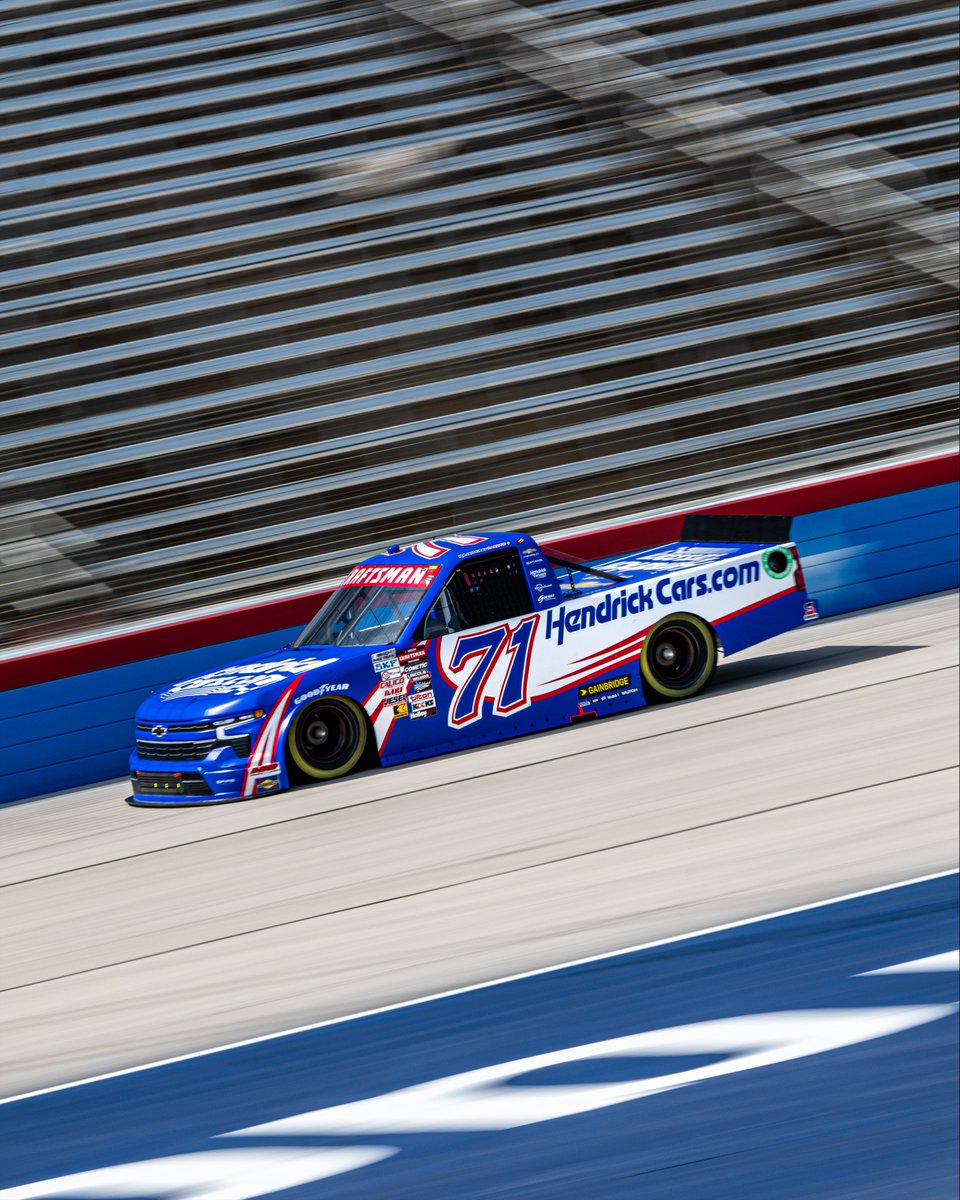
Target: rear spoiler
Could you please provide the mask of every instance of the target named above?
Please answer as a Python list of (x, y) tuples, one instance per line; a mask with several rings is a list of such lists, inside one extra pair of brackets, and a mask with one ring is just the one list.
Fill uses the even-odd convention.
[(695, 542), (749, 543), (778, 544), (790, 541), (791, 517), (776, 515), (752, 515), (693, 513), (684, 518), (681, 540)]

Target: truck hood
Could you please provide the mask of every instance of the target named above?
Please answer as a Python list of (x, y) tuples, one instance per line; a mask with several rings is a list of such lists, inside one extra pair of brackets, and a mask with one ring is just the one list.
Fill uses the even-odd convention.
[(298, 649), (287, 648), (250, 657), (203, 674), (161, 687), (142, 703), (136, 716), (141, 721), (196, 721), (245, 714), (260, 708), (268, 710), (291, 683), (300, 676), (308, 674), (312, 683), (322, 682), (336, 683), (344, 676), (343, 687), (347, 691), (355, 667), (362, 662), (370, 663), (370, 655), (377, 647), (313, 647)]

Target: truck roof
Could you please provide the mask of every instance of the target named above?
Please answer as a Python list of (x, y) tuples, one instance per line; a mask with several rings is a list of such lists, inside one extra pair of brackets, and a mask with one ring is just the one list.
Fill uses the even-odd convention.
[(525, 547), (536, 546), (535, 541), (526, 534), (506, 532), (461, 533), (422, 541), (406, 547), (390, 546), (362, 560), (357, 566), (387, 565), (410, 566), (434, 563), (447, 567), (478, 555), (499, 549), (518, 548), (522, 551)]

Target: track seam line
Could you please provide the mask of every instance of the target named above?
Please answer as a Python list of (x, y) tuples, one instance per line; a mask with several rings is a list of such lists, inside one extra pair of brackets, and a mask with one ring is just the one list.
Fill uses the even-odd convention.
[[(163, 846), (31, 877), (0, 883), (0, 890), (46, 880), (212, 842), (230, 837), (240, 836), (307, 820), (321, 818), (473, 781), (497, 776), (661, 738), (794, 707), (889, 684), (893, 684), (949, 670), (956, 670), (960, 664), (950, 664), (941, 667), (827, 693), (670, 729), (556, 755), (490, 771), (376, 797), (340, 806), (292, 816), (241, 829), (231, 830), (167, 846)], [(631, 716), (644, 710), (638, 709), (610, 715), (610, 720)], [(543, 730), (542, 736), (563, 730)]]
[(198, 949), (244, 937), (286, 928), (316, 920), (358, 912), (388, 904), (437, 894), (454, 889), (615, 851), (738, 822), (819, 802), (960, 769), (960, 762), (948, 766), (803, 799), (644, 837), (506, 869), (470, 878), (325, 911), (223, 935), (134, 957), (0, 989), (0, 995), (92, 974), (101, 971), (148, 961), (189, 950)]

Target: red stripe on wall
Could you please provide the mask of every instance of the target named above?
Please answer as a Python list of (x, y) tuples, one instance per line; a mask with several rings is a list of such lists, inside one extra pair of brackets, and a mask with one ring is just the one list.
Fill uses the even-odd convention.
[(642, 545), (650, 547), (673, 542), (680, 538), (684, 517), (692, 513), (796, 516), (952, 482), (960, 477), (960, 455), (953, 452), (921, 461), (874, 469), (832, 480), (790, 487), (748, 498), (710, 504), (676, 513), (576, 535), (554, 541), (550, 545), (581, 559), (600, 558), (624, 554)]
[[(199, 616), (178, 619), (152, 627), (92, 639), (82, 643), (40, 651), (31, 651), (0, 661), (0, 692), (179, 652), (205, 647), (306, 624), (330, 593), (326, 590)], [(833, 480), (789, 487), (745, 499), (716, 503), (661, 517), (649, 518), (553, 540), (544, 545), (581, 559), (597, 559), (671, 542), (679, 539), (684, 517), (691, 512), (798, 515), (955, 481), (960, 475), (960, 455), (954, 452), (923, 460), (868, 470)]]
[(109, 635), (84, 642), (37, 652), (28, 650), (23, 656), (0, 661), (0, 691), (8, 690), (112, 667), (303, 625), (309, 621), (330, 593), (324, 591), (188, 618), (173, 619), (169, 623)]

